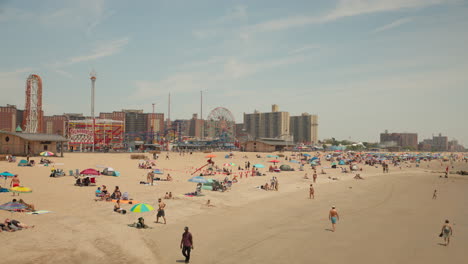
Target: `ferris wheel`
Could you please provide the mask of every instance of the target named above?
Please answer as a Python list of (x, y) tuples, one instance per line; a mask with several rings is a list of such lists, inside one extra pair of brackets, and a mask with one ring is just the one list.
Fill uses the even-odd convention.
[(235, 125), (235, 120), (233, 114), (227, 109), (223, 107), (217, 107), (210, 112), (207, 119), (207, 125), (208, 133), (212, 135), (215, 138), (221, 139), (223, 141), (234, 141)]

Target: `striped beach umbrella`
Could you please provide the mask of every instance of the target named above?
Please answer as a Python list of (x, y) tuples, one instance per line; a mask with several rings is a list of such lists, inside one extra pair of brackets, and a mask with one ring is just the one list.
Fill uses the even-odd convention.
[(54, 156), (55, 154), (51, 152), (47, 151), (43, 151), (45, 152), (42, 152), (38, 155), (43, 156)]
[(21, 203), (15, 202), (9, 202), (1, 205), (0, 206), (0, 210), (12, 211), (25, 209), (26, 207), (27, 206)]
[(130, 211), (135, 212), (146, 212), (153, 211), (154, 209), (151, 205), (142, 203), (141, 203), (134, 205), (130, 210)]

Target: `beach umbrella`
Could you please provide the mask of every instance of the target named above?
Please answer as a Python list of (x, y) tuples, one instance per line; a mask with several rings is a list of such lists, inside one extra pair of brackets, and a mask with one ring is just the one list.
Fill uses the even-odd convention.
[(188, 180), (189, 182), (200, 183), (208, 183), (207, 179), (204, 178), (200, 176), (195, 176), (197, 177), (194, 177)]
[(164, 174), (164, 172), (159, 170), (154, 170), (153, 173), (158, 174)]
[(276, 160), (272, 160), (268, 161), (271, 162), (275, 164), (280, 162), (281, 161), (274, 159)]
[(135, 205), (129, 210), (132, 212), (146, 212), (153, 211), (154, 209), (151, 205), (142, 203), (140, 203)]
[(15, 187), (9, 189), (10, 192), (19, 193), (31, 193), (32, 191), (32, 189), (27, 187), (19, 186)]
[(274, 155), (268, 155), (265, 157), (270, 158), (274, 157), (272, 156)]
[(97, 170), (90, 168), (87, 169), (80, 172), (81, 175), (100, 175), (100, 174)]
[(21, 203), (15, 202), (9, 202), (1, 205), (0, 206), (0, 210), (12, 211), (25, 209), (26, 207), (27, 206)]
[(313, 157), (311, 160), (313, 161), (314, 160), (320, 159), (317, 157)]
[(253, 165), (255, 168), (264, 168), (265, 166), (261, 164), (257, 164)]
[(290, 160), (290, 162), (295, 163), (299, 163), (299, 161), (295, 160)]
[(0, 173), (0, 176), (3, 176), (5, 180), (5, 183), (6, 185), (6, 181), (7, 177), (14, 177), (14, 174), (10, 173), (5, 171), (5, 172)]
[(310, 156), (312, 155), (305, 153), (307, 154), (303, 154), (303, 156), (311, 157)]
[(236, 164), (231, 162), (230, 165), (232, 166), (236, 166)]
[(43, 156), (54, 156), (55, 154), (51, 152), (47, 151), (43, 151), (45, 152), (42, 152), (38, 155)]
[(5, 171), (5, 172), (0, 173), (0, 176), (9, 177), (14, 177), (14, 174), (10, 173)]
[(222, 165), (224, 166), (232, 166), (231, 163), (226, 163), (224, 164)]
[(217, 156), (213, 154), (208, 154), (210, 155), (206, 155), (205, 158), (213, 158)]

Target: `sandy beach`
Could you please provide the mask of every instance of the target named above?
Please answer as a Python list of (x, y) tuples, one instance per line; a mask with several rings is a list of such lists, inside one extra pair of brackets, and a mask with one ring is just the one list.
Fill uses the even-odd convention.
[[(96, 187), (74, 187), (75, 177), (67, 176), (56, 178), (49, 177), (51, 167), (17, 167), (16, 163), (0, 162), (0, 170), (18, 174), (22, 185), (32, 188), (34, 192), (19, 195), (28, 203), (33, 203), (37, 210), (48, 210), (52, 213), (37, 215), (0, 211), (0, 219), (12, 218), (36, 227), (28, 230), (0, 233), (3, 244), (0, 250), (3, 263), (103, 263), (171, 263), (184, 262), (179, 247), (184, 226), (189, 226), (194, 239), (191, 263), (339, 263), (344, 261), (352, 263), (462, 263), (465, 256), (464, 248), (468, 243), (468, 192), (468, 177), (452, 174), (448, 179), (439, 178), (448, 163), (438, 161), (422, 162), (418, 169), (412, 164), (403, 164), (402, 169), (390, 166), (390, 173), (383, 174), (381, 167), (364, 166), (360, 173), (364, 180), (354, 180), (352, 173), (343, 174), (339, 169), (325, 169), (326, 175), (319, 174), (315, 189), (316, 199), (308, 199), (308, 188), (312, 180), (303, 179), (304, 173), (313, 174), (309, 165), (304, 172), (296, 171), (299, 165), (280, 158), (281, 164), (292, 165), (294, 172), (268, 173), (269, 158), (256, 158), (254, 153), (236, 153), (232, 159), (225, 159), (226, 152), (219, 152), (214, 160), (221, 168), (223, 163), (232, 162), (243, 167), (246, 161), (264, 164), (267, 168), (259, 169), (268, 176), (242, 178), (227, 192), (204, 191), (202, 197), (188, 197), (183, 194), (195, 191), (196, 184), (187, 181), (195, 169), (205, 164), (207, 160), (202, 152), (183, 156), (170, 152), (170, 160), (165, 160), (165, 152), (161, 154), (156, 167), (175, 178), (171, 182), (155, 181), (155, 186), (142, 185), (148, 171), (138, 168), (138, 160), (132, 160), (129, 153), (112, 154), (66, 153), (64, 158), (50, 158), (66, 171), (107, 166), (120, 170), (121, 177), (104, 176), (97, 178), (97, 186), (106, 185), (111, 192), (117, 186), (135, 200), (157, 207), (157, 199), (164, 197), (166, 192), (172, 192), (175, 199), (165, 200), (167, 225), (154, 223), (156, 211), (141, 213), (128, 212), (124, 215), (113, 212), (114, 203), (94, 200)], [(439, 244), (443, 242), (438, 236), (444, 219), (450, 219), (455, 232), (448, 247)], [(340, 215), (336, 233), (331, 232), (327, 213), (334, 204)], [(272, 176), (279, 177), (279, 191), (266, 191), (255, 188), (270, 181)], [(152, 229), (139, 230), (126, 225), (136, 222), (141, 215)], [(14, 198), (11, 193), (0, 193), (0, 204), (6, 203)], [(468, 168), (467, 163), (454, 163), (454, 171)], [(438, 189), (438, 199), (432, 200), (432, 191)], [(225, 176), (221, 174), (207, 177), (223, 180)], [(209, 198), (215, 207), (203, 206)], [(123, 209), (129, 210), (132, 205), (122, 204)], [(323, 167), (330, 167), (329, 163), (323, 161)], [(327, 176), (340, 178), (331, 181)], [(237, 172), (237, 165), (229, 168)], [(4, 180), (0, 178), (0, 185), (4, 186)]]

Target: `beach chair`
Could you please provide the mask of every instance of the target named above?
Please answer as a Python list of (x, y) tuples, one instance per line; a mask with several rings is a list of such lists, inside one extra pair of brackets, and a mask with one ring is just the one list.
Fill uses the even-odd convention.
[(92, 186), (96, 186), (96, 178), (92, 177), (94, 178), (90, 178), (90, 182), (89, 185)]
[(73, 170), (69, 170), (69, 176), (74, 176)]

